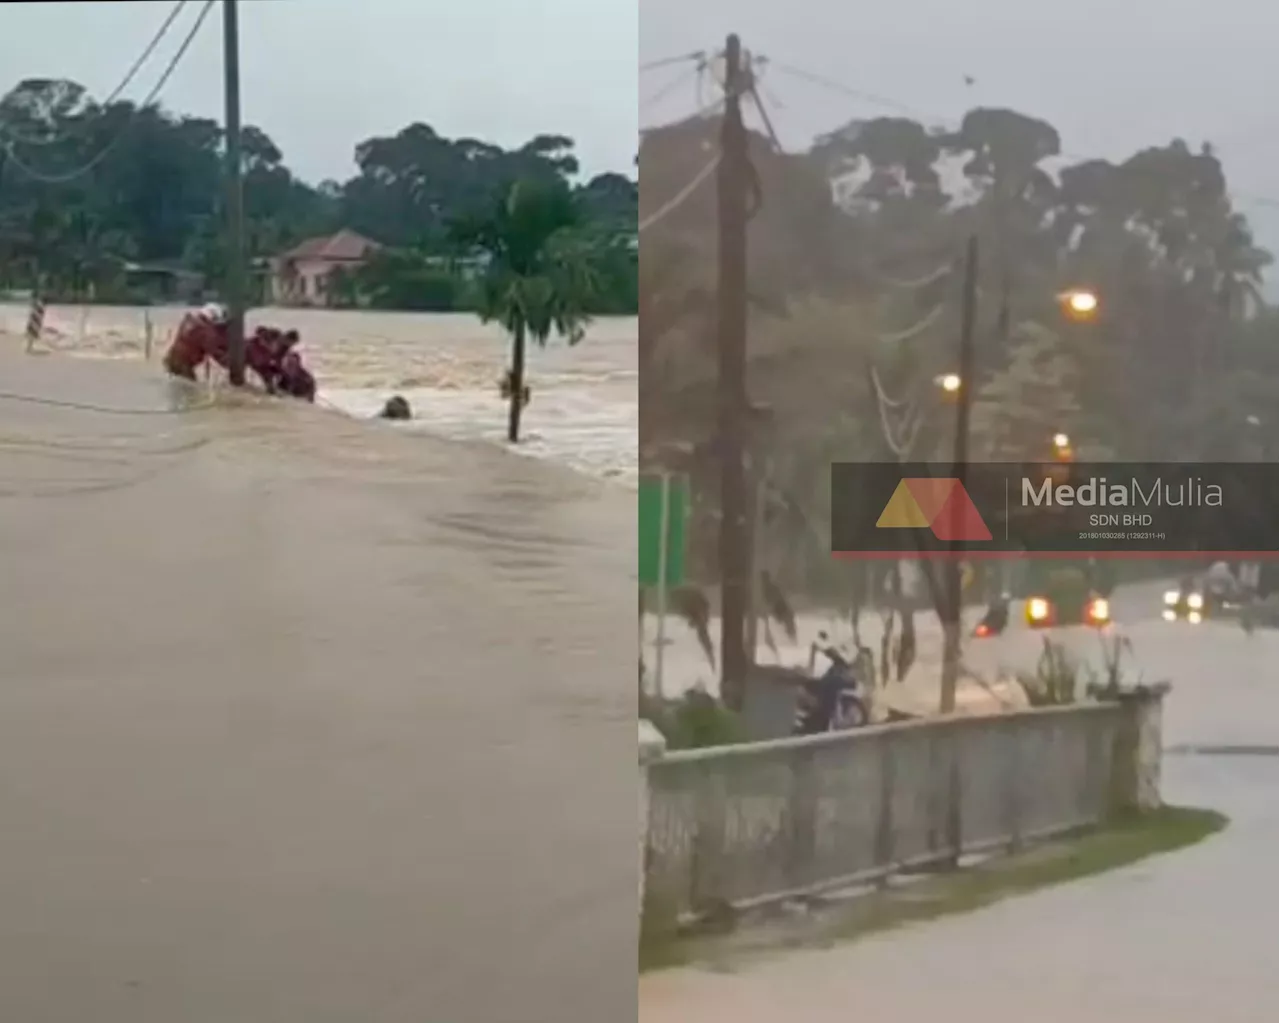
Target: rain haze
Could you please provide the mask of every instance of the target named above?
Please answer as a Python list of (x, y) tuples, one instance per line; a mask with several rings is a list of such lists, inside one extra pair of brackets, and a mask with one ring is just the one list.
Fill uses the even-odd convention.
[[(1210, 5), (1188, 0), (1133, 0), (1126, 4), (1081, 0), (1066, 7), (999, 0), (957, 5), (949, 0), (912, 0), (890, 5), (846, 5), (827, 0), (800, 0), (785, 4), (743, 3), (738, 0), (642, 0), (640, 35), (641, 62), (718, 47), (728, 31), (738, 32), (747, 50), (865, 92), (862, 100), (766, 71), (762, 80), (780, 140), (789, 148), (804, 148), (814, 136), (856, 119), (902, 114), (944, 124), (956, 123), (966, 110), (979, 106), (1010, 107), (1055, 125), (1069, 154), (1122, 159), (1138, 148), (1182, 138), (1194, 145), (1210, 140), (1221, 157), (1239, 207), (1248, 214), (1259, 242), (1274, 252), (1277, 244), (1277, 57), (1278, 9), (1270, 0), (1228, 0)], [(681, 73), (680, 67), (648, 76), (640, 95), (642, 125), (673, 120), (696, 108), (695, 84), (665, 90)]]
[[(1090, 510), (1047, 546), (1020, 537), (1007, 558), (986, 525), (959, 539), (970, 506), (1010, 513), (1017, 483), (978, 499), (976, 481), (997, 462), (1025, 481), (1112, 479), (1153, 463), (1205, 475), (1242, 462), (1260, 470), (1232, 499), (1276, 522), (1277, 332), (1273, 251), (1277, 248), (1277, 10), (1272, 0), (1133, 0), (1129, 3), (917, 0), (888, 4), (646, 0), (641, 9), (641, 473), (677, 476), (688, 494), (682, 536), (695, 592), (643, 633), (655, 720), (690, 687), (703, 683), (755, 747), (699, 750), (696, 762), (663, 756), (651, 764), (643, 951), (656, 962), (640, 979), (640, 1023), (836, 1023), (858, 1015), (881, 1023), (1124, 1020), (1135, 1023), (1262, 1019), (1275, 999), (1276, 655), (1275, 533), (1251, 554), (1245, 542), (1169, 544), (1157, 518)], [(1135, 821), (1209, 813), (1213, 829), (1045, 887), (1013, 881), (1020, 859), (989, 851), (1023, 844), (1022, 806), (1044, 812), (1067, 791), (1059, 834), (1074, 830), (1094, 771), (1105, 785), (1146, 777)], [(1131, 692), (1160, 697), (1134, 759), (1109, 738), (1055, 761), (1058, 740), (1028, 735), (1025, 758), (1005, 743), (1022, 726), (1125, 705)], [(681, 964), (655, 939), (668, 900), (680, 900), (717, 933), (683, 943)], [(1091, 859), (1083, 844), (1034, 841), (1033, 873), (1049, 879), (1055, 844), (1077, 866)], [(896, 513), (914, 484), (952, 504), (953, 515), (913, 505), (912, 528)], [(1085, 816), (1108, 836), (1118, 808), (1103, 796)], [(1160, 564), (1135, 544), (1150, 537), (1179, 560)], [(962, 751), (980, 728), (992, 728), (979, 756)], [(856, 541), (840, 535), (860, 515), (869, 527)], [(974, 849), (974, 870), (953, 869)]]
[[(542, 132), (574, 138), (584, 174), (630, 170), (635, 151), (636, 74), (631, 59), (636, 49), (637, 8), (628, 0), (557, 0), (536, 4), (512, 0), (436, 5), (409, 0), (274, 0), (240, 4), (244, 120), (265, 130), (280, 147), (289, 166), (306, 181), (344, 180), (353, 173), (353, 146), (369, 136), (394, 133), (408, 123), (421, 120), (447, 136), (475, 137), (511, 148)], [(68, 3), (6, 4), (0, 24), (0, 64), (8, 87), (25, 77), (69, 77), (100, 98), (110, 91), (168, 13), (170, 3), (75, 3), (74, 24), (68, 27)], [(199, 37), (162, 96), (163, 105), (177, 112), (222, 119), (222, 81), (220, 16)], [(573, 54), (530, 60), (530, 40), (571, 25)], [(143, 96), (184, 32), (173, 32), (125, 96)], [(193, 4), (179, 24), (184, 26), (196, 15)]]
[[(500, 391), (512, 341), (497, 325), (481, 323), (483, 297), (460, 269), (439, 268), (447, 300), (423, 303), (423, 277), (386, 297), (377, 276), (438, 267), (428, 243), (445, 247), (442, 228), (501, 202), (544, 208), (589, 188), (534, 152), (515, 172), (520, 181), (541, 172), (549, 190), (509, 190), (503, 159), (539, 135), (575, 141), (582, 177), (631, 169), (636, 143), (635, 0), (430, 5), (413, 0), (240, 2), (243, 122), (268, 134), (282, 152), (258, 184), (246, 170), (244, 216), (227, 216), (220, 133), (188, 118), (222, 122), (222, 4), (188, 2), (149, 62), (121, 95), (119, 131), (95, 116), (41, 119), (48, 132), (23, 124), (21, 97), (58, 95), (63, 78), (103, 103), (155, 35), (174, 3), (4, 4), (0, 6), (0, 94), (32, 81), (0, 112), (0, 1021), (96, 1020), (96, 1023), (593, 1023), (626, 1019), (636, 1011), (635, 556), (620, 539), (635, 529), (635, 317), (594, 316), (580, 346), (555, 340), (530, 355), (534, 395), (522, 436), (510, 434)], [(283, 388), (283, 345), (260, 361), (242, 389), (223, 376), (235, 359), (221, 308), (246, 305), (249, 338), (294, 330), (295, 379), (312, 378), (312, 394)], [(397, 174), (385, 162), (359, 177), (352, 151), (369, 137), (389, 138), (402, 182), (411, 168), (443, 191), (429, 201), (392, 204)], [(499, 150), (498, 167), (430, 162), (436, 140), (405, 126), (424, 123), (468, 152)], [(635, 221), (618, 180), (584, 218), (622, 233)], [(263, 261), (251, 295), (234, 287), (229, 233)], [(210, 13), (160, 98), (162, 110), (137, 113), (203, 11)], [(301, 187), (364, 178), (362, 189)], [(378, 415), (395, 397), (410, 415)]]

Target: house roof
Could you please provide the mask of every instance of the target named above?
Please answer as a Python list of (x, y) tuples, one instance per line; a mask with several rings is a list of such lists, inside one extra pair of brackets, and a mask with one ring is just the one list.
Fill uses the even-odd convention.
[(311, 260), (352, 261), (362, 260), (371, 252), (383, 248), (379, 244), (351, 230), (343, 229), (332, 235), (308, 239), (283, 254), (280, 258), (290, 260), (307, 259)]

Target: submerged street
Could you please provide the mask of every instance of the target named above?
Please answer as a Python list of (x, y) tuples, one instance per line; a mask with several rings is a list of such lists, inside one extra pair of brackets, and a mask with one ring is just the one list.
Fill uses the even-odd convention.
[[(0, 441), (0, 820), (0, 1019), (35, 1023), (353, 1022), (586, 1023), (630, 1018), (635, 1006), (634, 638), (617, 624), (632, 617), (634, 555), (618, 538), (634, 531), (634, 495), (568, 471), (485, 447), (404, 435), (314, 409), (259, 399), (170, 415), (165, 381), (135, 365), (14, 356), (0, 359)], [(151, 411), (126, 416), (16, 401), (12, 394)]]
[[(825, 950), (782, 954), (726, 974), (689, 969), (647, 975), (641, 980), (640, 1023), (776, 1023), (800, 1018), (809, 1023), (842, 1023), (853, 1016), (891, 1023), (943, 1018), (964, 1023), (1077, 1023), (1084, 1019), (1128, 1023), (1254, 1023), (1268, 1016), (1276, 1002), (1277, 808), (1277, 642), (1274, 630), (1247, 636), (1232, 624), (1172, 625), (1159, 621), (1159, 586), (1123, 590), (1114, 602), (1134, 645), (1136, 667), (1149, 682), (1167, 678), (1175, 684), (1165, 714), (1165, 747), (1235, 747), (1240, 753), (1172, 753), (1165, 760), (1164, 795), (1170, 803), (1211, 807), (1231, 817), (1227, 830), (1186, 850), (1152, 858), (1127, 868), (1016, 898), (977, 912), (918, 925)], [(978, 654), (991, 663), (1035, 654), (1038, 634), (1016, 629)], [(1096, 638), (1079, 629), (1066, 640), (1082, 652), (1096, 645)], [(1271, 753), (1243, 752), (1257, 746)]]

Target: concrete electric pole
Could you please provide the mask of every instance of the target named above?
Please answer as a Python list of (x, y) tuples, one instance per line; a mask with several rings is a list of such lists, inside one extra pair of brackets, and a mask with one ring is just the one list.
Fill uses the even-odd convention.
[(225, 143), (226, 239), (225, 295), (228, 312), (229, 376), (233, 386), (242, 387), (245, 382), (245, 315), (246, 293), (245, 240), (242, 171), (238, 11), (237, 0), (223, 0), (224, 34)]

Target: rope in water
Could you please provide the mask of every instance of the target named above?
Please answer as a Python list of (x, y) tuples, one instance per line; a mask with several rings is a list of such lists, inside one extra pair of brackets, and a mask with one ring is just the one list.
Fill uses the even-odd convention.
[(217, 404), (215, 400), (209, 399), (188, 406), (175, 408), (131, 408), (99, 405), (90, 403), (51, 398), (14, 392), (0, 391), (0, 400), (102, 414), (135, 416), (142, 415), (182, 415), (210, 408)]

